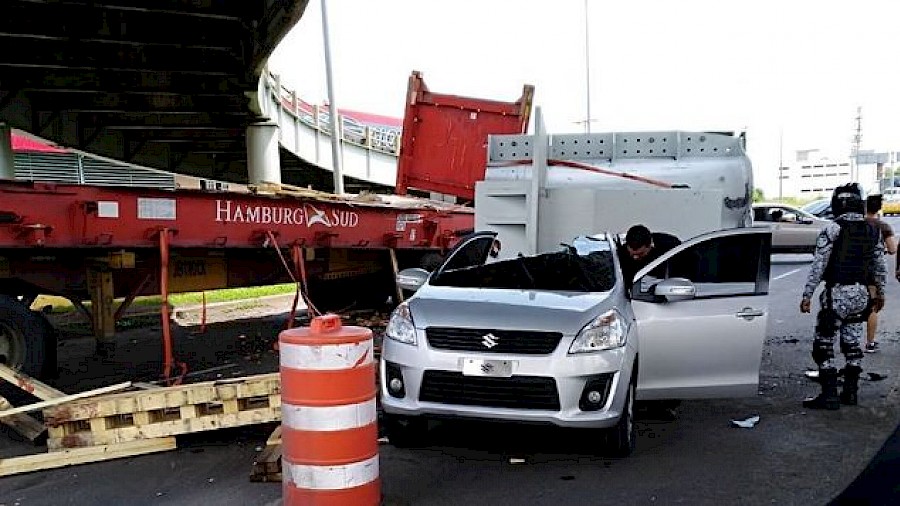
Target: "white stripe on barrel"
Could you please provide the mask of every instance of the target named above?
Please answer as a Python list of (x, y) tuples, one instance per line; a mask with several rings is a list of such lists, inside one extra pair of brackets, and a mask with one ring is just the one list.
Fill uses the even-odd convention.
[(347, 405), (318, 407), (310, 406), (300, 406), (289, 404), (282, 404), (282, 423), (291, 429), (307, 431), (336, 431), (352, 429), (363, 427), (376, 422), (377, 418), (376, 401), (374, 399), (360, 403)]
[(283, 461), (282, 465), (284, 479), (300, 489), (317, 490), (339, 490), (361, 486), (376, 480), (379, 475), (379, 465), (378, 454), (366, 460), (345, 465), (327, 466), (303, 465), (293, 464), (287, 461)]
[(341, 370), (368, 365), (374, 363), (373, 343), (371, 339), (363, 342), (343, 344), (310, 346), (282, 342), (279, 346), (280, 356), (280, 365), (287, 368), (305, 370)]

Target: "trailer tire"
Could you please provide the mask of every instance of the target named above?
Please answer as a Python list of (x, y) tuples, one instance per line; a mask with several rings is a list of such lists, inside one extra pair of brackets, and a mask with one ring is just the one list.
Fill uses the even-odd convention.
[(7, 295), (0, 295), (0, 362), (11, 368), (37, 378), (46, 378), (54, 374), (56, 367), (56, 336), (53, 328), (43, 315), (32, 311), (18, 300)]

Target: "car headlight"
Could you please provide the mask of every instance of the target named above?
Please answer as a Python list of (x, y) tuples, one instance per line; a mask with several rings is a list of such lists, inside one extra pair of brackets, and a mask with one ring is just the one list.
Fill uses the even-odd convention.
[(573, 341), (569, 349), (569, 354), (585, 353), (606, 350), (624, 346), (627, 335), (627, 325), (620, 313), (616, 310), (612, 309), (592, 321), (581, 330)]
[(398, 342), (414, 345), (416, 344), (416, 337), (414, 324), (412, 318), (411, 313), (406, 303), (401, 303), (392, 313), (385, 331), (386, 336)]

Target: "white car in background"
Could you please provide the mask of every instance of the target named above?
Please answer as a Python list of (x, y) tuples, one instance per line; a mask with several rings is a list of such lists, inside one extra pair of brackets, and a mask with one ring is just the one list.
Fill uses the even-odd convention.
[(815, 251), (816, 239), (823, 228), (832, 221), (820, 218), (798, 208), (778, 203), (754, 203), (753, 208), (753, 219), (754, 225), (768, 225), (772, 231), (772, 253), (811, 253)]
[(831, 198), (825, 198), (813, 201), (803, 206), (801, 210), (814, 216), (822, 219), (833, 220), (834, 218), (831, 208)]

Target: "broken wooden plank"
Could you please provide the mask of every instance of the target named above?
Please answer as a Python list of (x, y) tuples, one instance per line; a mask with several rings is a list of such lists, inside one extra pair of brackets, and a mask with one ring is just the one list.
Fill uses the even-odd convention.
[(278, 482), (282, 480), (282, 470), (281, 466), (282, 450), (281, 444), (274, 446), (267, 446), (258, 456), (253, 465), (250, 476), (250, 481), (257, 482)]
[(12, 384), (26, 392), (45, 401), (66, 396), (66, 394), (23, 373), (10, 368), (4, 364), (0, 364), (0, 378)]
[(4, 476), (63, 467), (80, 464), (96, 462), (171, 450), (176, 448), (176, 441), (174, 437), (147, 439), (118, 444), (65, 450), (57, 452), (23, 456), (0, 459), (0, 476)]
[(282, 427), (280, 424), (271, 434), (267, 440), (267, 445), (272, 445), (281, 444), (282, 438), (281, 433), (282, 435)]
[(282, 453), (281, 434), (282, 428), (280, 424), (272, 433), (267, 440), (266, 446), (254, 461), (250, 476), (250, 480), (254, 482), (279, 482), (282, 478), (282, 470), (281, 463)]
[(131, 386), (131, 382), (124, 382), (118, 384), (87, 391), (43, 401), (36, 403), (5, 410), (0, 412), (0, 419), (12, 415), (34, 411), (49, 407), (66, 403), (71, 401), (94, 396), (97, 396), (122, 390)]
[[(0, 422), (8, 426), (24, 437), (33, 442), (42, 436), (47, 430), (43, 423), (24, 413), (20, 413), (0, 419)], [(12, 409), (13, 405), (5, 398), (0, 395), (0, 410)]]

